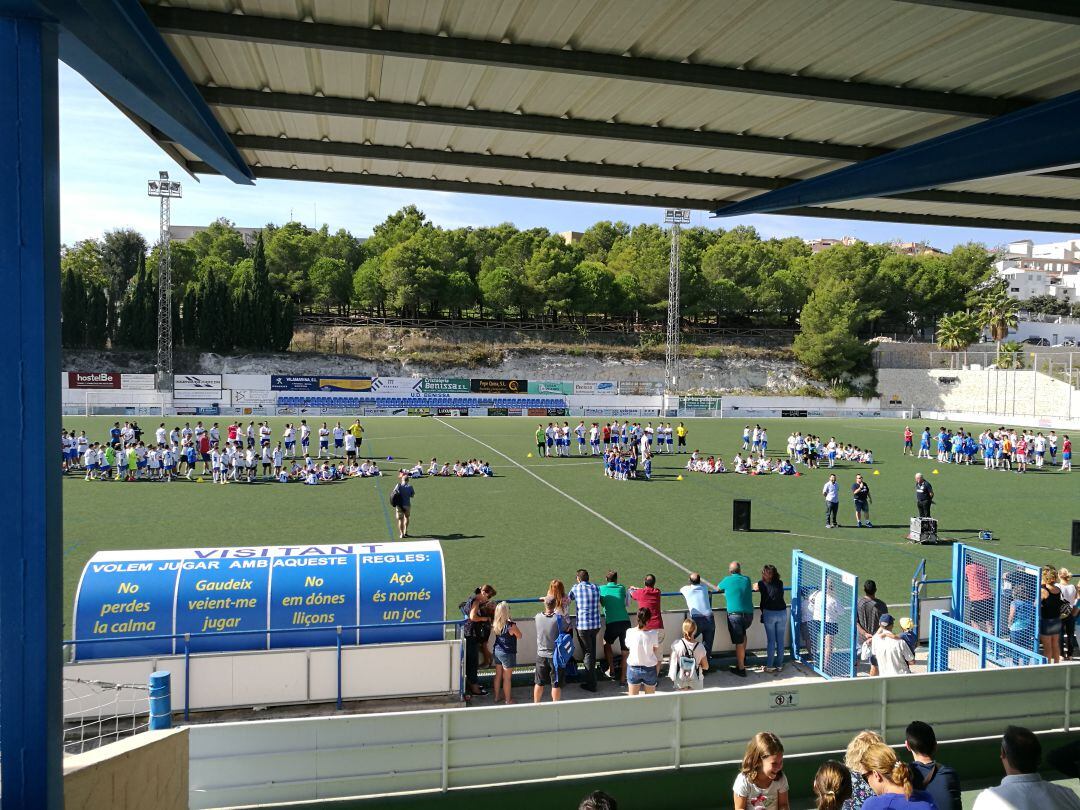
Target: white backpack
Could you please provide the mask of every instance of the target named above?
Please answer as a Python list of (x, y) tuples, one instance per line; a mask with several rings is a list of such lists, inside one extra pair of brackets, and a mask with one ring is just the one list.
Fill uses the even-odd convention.
[(683, 648), (676, 662), (674, 683), (677, 688), (691, 688), (697, 685), (701, 678), (701, 672), (695, 654), (696, 649), (700, 642), (695, 642), (692, 648), (686, 640), (682, 639)]

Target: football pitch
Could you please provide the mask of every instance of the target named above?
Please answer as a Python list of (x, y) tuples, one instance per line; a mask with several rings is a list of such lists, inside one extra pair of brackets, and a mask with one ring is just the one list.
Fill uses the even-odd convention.
[[(625, 585), (638, 585), (646, 573), (655, 573), (660, 589), (673, 592), (686, 583), (688, 568), (714, 584), (726, 574), (728, 562), (737, 558), (752, 578), (769, 562), (790, 582), (791, 550), (797, 548), (879, 584), (879, 595), (889, 602), (907, 602), (913, 571), (924, 556), (931, 579), (950, 576), (951, 548), (910, 545), (905, 537), (914, 508), (913, 474), (921, 470), (934, 485), (939, 534), (1037, 564), (1071, 565), (1068, 548), (1072, 519), (1080, 519), (1079, 477), (1049, 469), (1024, 475), (943, 464), (901, 456), (904, 422), (897, 420), (776, 419), (759, 421), (769, 430), (770, 455), (784, 455), (788, 433), (801, 431), (874, 450), (874, 466), (839, 461), (835, 470), (841, 487), (840, 528), (825, 529), (821, 490), (829, 471), (804, 469), (799, 477), (688, 473), (683, 470), (687, 455), (654, 456), (653, 481), (613, 481), (604, 476), (598, 459), (578, 458), (576, 443), (569, 458), (537, 458), (534, 443), (537, 418), (402, 418), (367, 418), (361, 455), (378, 459), (384, 475), (310, 486), (272, 483), (215, 485), (209, 482), (135, 483), (84, 481), (80, 472), (64, 479), (65, 638), (70, 637), (73, 595), (84, 564), (97, 550), (312, 544), (398, 540), (388, 499), (398, 469), (408, 463), (480, 458), (491, 463), (496, 477), (416, 479), (411, 535), (442, 541), (446, 562), (448, 619), (456, 617), (456, 605), (481, 584), (491, 582), (501, 598), (540, 596), (554, 577), (572, 585), (576, 568), (587, 568), (598, 583), (614, 567)], [(744, 420), (687, 420), (689, 449), (730, 459), (740, 450)], [(860, 471), (871, 486), (873, 528), (855, 528), (849, 486)], [(63, 417), (65, 429), (85, 430), (91, 441), (104, 441), (115, 417)], [(730, 502), (736, 497), (752, 500), (753, 532), (733, 532)], [(151, 439), (161, 417), (143, 417), (140, 424)], [(296, 418), (271, 418), (276, 443), (286, 422)], [(169, 429), (195, 418), (166, 417)], [(993, 531), (994, 541), (978, 541), (979, 530)], [(315, 433), (323, 418), (307, 417)], [(910, 423), (916, 435), (926, 423), (922, 420)], [(963, 425), (977, 434), (985, 425)], [(221, 417), (222, 434), (231, 417)], [(519, 605), (518, 615), (533, 612)]]

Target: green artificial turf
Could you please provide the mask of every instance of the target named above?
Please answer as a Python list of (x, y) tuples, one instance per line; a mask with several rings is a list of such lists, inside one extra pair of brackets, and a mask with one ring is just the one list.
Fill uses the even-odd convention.
[[(396, 540), (387, 501), (400, 461), (482, 458), (493, 464), (494, 479), (425, 479), (415, 482), (412, 534), (442, 540), (446, 560), (448, 616), (476, 585), (491, 582), (502, 597), (541, 596), (553, 577), (572, 584), (576, 568), (585, 567), (599, 583), (609, 568), (618, 569), (623, 584), (638, 585), (646, 573), (655, 573), (660, 589), (673, 592), (686, 583), (685, 565), (715, 583), (725, 575), (729, 561), (737, 558), (751, 577), (766, 563), (774, 563), (788, 581), (793, 547), (879, 583), (879, 595), (890, 602), (907, 602), (915, 566), (925, 557), (930, 578), (950, 576), (951, 548), (909, 545), (905, 536), (913, 509), (913, 473), (923, 470), (935, 486), (940, 534), (1038, 564), (1069, 565), (1070, 521), (1080, 518), (1079, 476), (1050, 471), (1021, 475), (919, 461), (901, 455), (903, 423), (897, 420), (760, 419), (769, 430), (770, 455), (786, 453), (786, 436), (795, 429), (874, 449), (874, 467), (844, 463), (836, 470), (841, 486), (840, 529), (825, 530), (821, 489), (828, 473), (824, 468), (795, 477), (682, 473), (687, 456), (655, 456), (652, 481), (611, 481), (602, 474), (599, 463), (580, 458), (554, 459), (531, 458), (537, 418), (407, 418), (367, 418), (363, 455), (379, 458), (386, 476), (310, 487), (297, 484), (93, 483), (71, 475), (64, 480), (65, 637), (69, 637), (72, 600), (83, 564), (98, 550), (203, 547)], [(743, 420), (687, 420), (689, 448), (731, 459), (740, 447)], [(874, 529), (856, 529), (847, 488), (861, 470), (872, 487)], [(91, 440), (103, 440), (114, 418), (63, 417), (65, 429), (86, 430)], [(752, 499), (753, 533), (735, 533), (731, 526), (731, 499)], [(996, 539), (987, 543), (975, 539), (978, 530), (991, 529)], [(160, 419), (140, 420), (150, 436)], [(285, 420), (271, 419), (276, 442)], [(187, 420), (168, 417), (168, 427)], [(925, 422), (911, 423), (917, 435)]]

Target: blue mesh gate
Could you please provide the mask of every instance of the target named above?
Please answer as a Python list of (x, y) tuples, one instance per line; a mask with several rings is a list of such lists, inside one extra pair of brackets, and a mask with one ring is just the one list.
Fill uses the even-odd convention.
[(952, 618), (996, 638), (1005, 640), (1016, 646), (1034, 653), (1039, 653), (1038, 618), (1039, 606), (1040, 568), (1035, 565), (962, 544), (956, 544), (953, 548)]
[(1041, 655), (977, 629), (970, 625), (952, 618), (940, 611), (934, 611), (930, 618), (929, 659), (929, 672), (963, 671), (1024, 666), (1047, 663), (1047, 659)]
[(793, 550), (792, 562), (791, 634), (793, 657), (827, 678), (855, 678), (858, 657), (858, 637), (856, 631), (856, 605), (858, 597), (858, 577), (805, 554), (800, 550)]

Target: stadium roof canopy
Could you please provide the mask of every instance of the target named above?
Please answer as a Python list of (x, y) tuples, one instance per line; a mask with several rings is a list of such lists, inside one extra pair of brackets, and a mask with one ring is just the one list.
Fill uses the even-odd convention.
[[(1008, 116), (1080, 88), (1080, 12), (1054, 0), (748, 0), (656, 2), (641, 0), (219, 0), (153, 0), (142, 7), (257, 179), (290, 179), (714, 210), (970, 126)], [(1080, 172), (1064, 171), (924, 185), (918, 190), (806, 207), (792, 204), (779, 211), (828, 217), (1043, 230), (1080, 230)], [(159, 131), (147, 130), (195, 173), (211, 171), (204, 157)], [(1022, 123), (1004, 128), (1017, 151), (1030, 150), (1033, 132)], [(965, 150), (984, 173), (988, 162)]]

